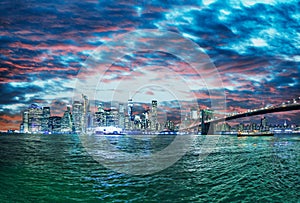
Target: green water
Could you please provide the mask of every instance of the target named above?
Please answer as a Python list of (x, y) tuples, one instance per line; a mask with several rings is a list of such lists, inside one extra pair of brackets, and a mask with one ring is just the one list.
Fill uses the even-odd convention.
[[(171, 166), (159, 172), (153, 174), (140, 176), (116, 172), (103, 166), (98, 162), (86, 151), (77, 135), (1, 135), (0, 140), (0, 202), (133, 202), (300, 202), (300, 135), (291, 136), (279, 135), (272, 137), (247, 137), (239, 138), (232, 136), (221, 136), (213, 151), (202, 160), (198, 160), (202, 152), (201, 147), (206, 137), (193, 135), (193, 142), (188, 151), (181, 159)], [(147, 140), (147, 148), (142, 140), (128, 144), (128, 136), (111, 137), (110, 142), (121, 150), (137, 154), (138, 149), (143, 149), (143, 153), (152, 153), (165, 147), (171, 143), (174, 137), (162, 136), (156, 137), (155, 143), (151, 145), (151, 140)], [(124, 167), (131, 162), (124, 162)]]

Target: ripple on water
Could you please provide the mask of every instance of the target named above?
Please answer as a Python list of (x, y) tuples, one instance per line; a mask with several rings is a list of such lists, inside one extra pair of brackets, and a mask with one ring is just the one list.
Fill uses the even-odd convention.
[[(299, 189), (300, 138), (290, 136), (267, 138), (246, 138), (240, 139), (233, 136), (220, 136), (217, 145), (208, 146), (213, 148), (212, 152), (205, 155), (205, 159), (199, 159), (204, 141), (204, 136), (195, 136), (190, 151), (172, 166), (160, 172), (145, 176), (135, 176), (127, 174), (118, 173), (106, 168), (92, 158), (81, 144), (80, 139), (75, 135), (50, 136), (27, 135), (25, 136), (0, 136), (0, 196), (1, 202), (40, 201), (53, 202), (66, 201), (64, 202), (77, 201), (87, 202), (91, 201), (122, 202), (130, 201), (137, 202), (149, 201), (160, 202), (239, 202), (243, 201), (248, 202), (299, 202)], [(113, 143), (121, 149), (128, 147), (125, 152), (137, 152), (135, 148), (142, 149), (145, 145), (139, 139), (140, 146), (128, 144), (121, 137), (113, 139)], [(168, 144), (172, 139), (162, 139), (156, 138), (154, 145), (157, 149), (148, 148), (151, 153), (160, 150)], [(118, 164), (126, 166), (133, 163), (129, 160)]]

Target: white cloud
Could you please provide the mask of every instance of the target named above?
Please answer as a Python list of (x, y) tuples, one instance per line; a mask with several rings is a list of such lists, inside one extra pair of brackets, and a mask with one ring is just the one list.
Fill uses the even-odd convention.
[(202, 1), (205, 6), (209, 6), (211, 4), (215, 2), (215, 0), (202, 0)]
[(259, 47), (268, 46), (267, 42), (263, 39), (259, 38), (254, 38), (250, 39), (250, 40), (255, 47)]

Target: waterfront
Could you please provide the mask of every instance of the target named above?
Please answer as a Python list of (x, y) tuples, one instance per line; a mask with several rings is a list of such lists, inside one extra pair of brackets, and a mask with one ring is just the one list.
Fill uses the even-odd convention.
[[(199, 154), (201, 154), (201, 144), (205, 140), (205, 136), (193, 136), (193, 144), (189, 152), (172, 166), (160, 172), (145, 176), (136, 176), (115, 172), (102, 166), (90, 156), (82, 145), (78, 135), (6, 135), (0, 136), (0, 202), (52, 202), (56, 201), (109, 202), (204, 202), (248, 202), (298, 202), (300, 198), (299, 174), (300, 152), (300, 135), (276, 135), (272, 137), (251, 137), (221, 136), (214, 151), (207, 156), (203, 161), (199, 161)], [(110, 142), (125, 150), (136, 152), (145, 148), (141, 140), (134, 145), (129, 145), (125, 142), (126, 136), (111, 137)], [(158, 136), (155, 143), (147, 149), (149, 153), (167, 146), (172, 140), (172, 136)]]

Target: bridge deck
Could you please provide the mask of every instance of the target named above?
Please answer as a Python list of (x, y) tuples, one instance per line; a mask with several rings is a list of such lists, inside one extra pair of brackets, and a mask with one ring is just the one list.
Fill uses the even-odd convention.
[[(207, 121), (205, 121), (205, 124), (216, 123), (224, 121), (234, 120), (234, 119), (252, 116), (261, 115), (271, 113), (285, 112), (288, 111), (300, 110), (300, 103), (298, 103), (294, 104), (284, 105), (272, 107), (255, 110), (243, 113), (233, 115), (225, 117)], [(190, 126), (189, 129), (192, 129), (199, 126), (201, 124), (200, 120), (198, 123), (194, 123), (194, 126)]]

